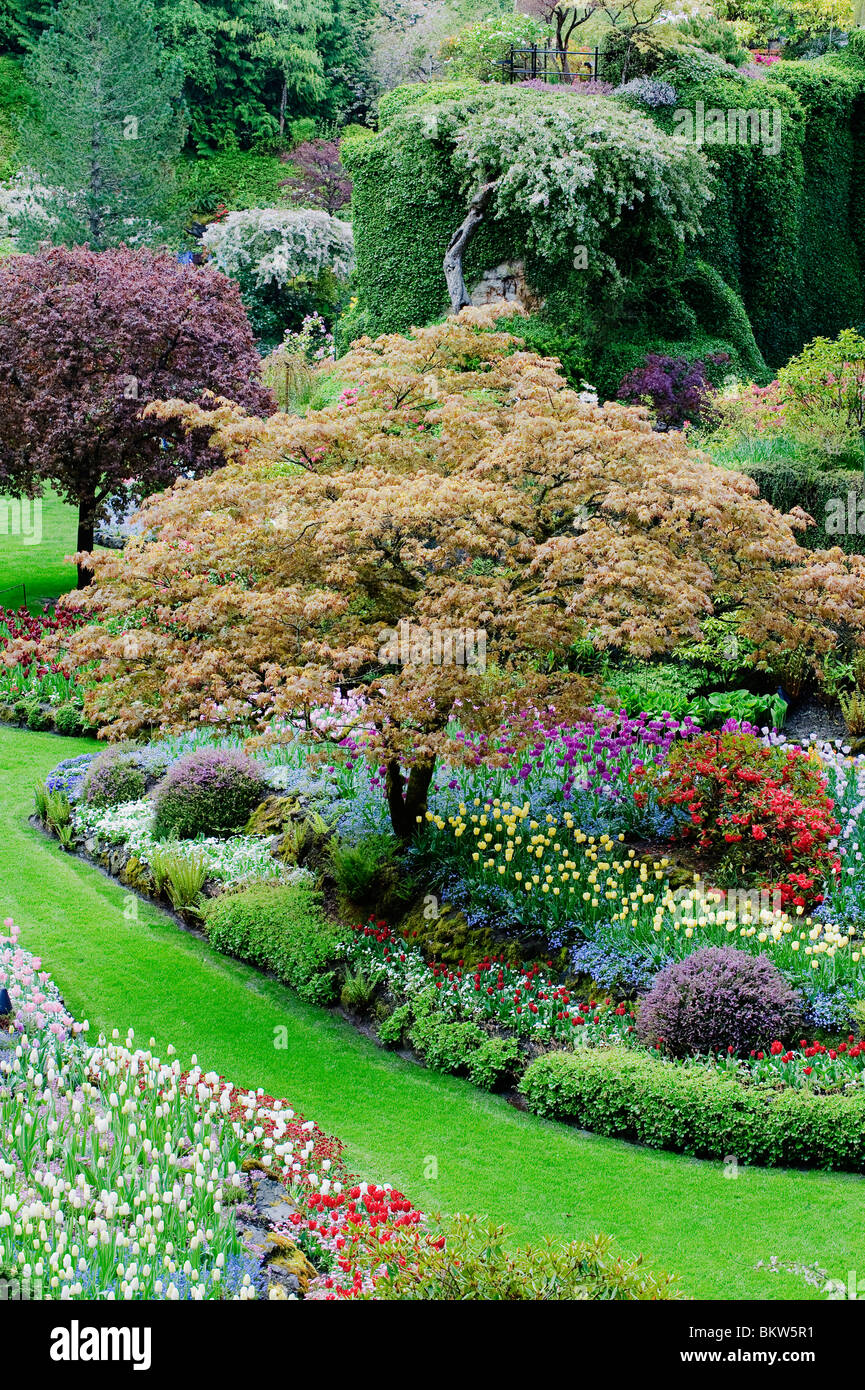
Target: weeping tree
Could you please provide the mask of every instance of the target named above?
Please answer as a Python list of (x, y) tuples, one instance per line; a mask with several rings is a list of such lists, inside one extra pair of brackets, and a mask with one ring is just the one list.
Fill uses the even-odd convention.
[(591, 278), (614, 281), (630, 273), (635, 263), (672, 264), (684, 245), (697, 235), (700, 211), (710, 196), (706, 163), (697, 148), (665, 135), (652, 121), (600, 97), (589, 100), (559, 90), (548, 94), (498, 87), (468, 103), (451, 102), (405, 115), (404, 120), (420, 122), (429, 137), (448, 148), (465, 198), (465, 214), (449, 241), (442, 265), (454, 313), (471, 302), (464, 279), (464, 255), (484, 222), (508, 221), (521, 229), (520, 243), (552, 266), (582, 266)]

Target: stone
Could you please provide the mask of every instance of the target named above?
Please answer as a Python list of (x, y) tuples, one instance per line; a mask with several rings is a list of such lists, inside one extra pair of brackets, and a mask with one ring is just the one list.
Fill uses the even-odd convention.
[(288, 1197), (286, 1188), (280, 1183), (269, 1177), (262, 1177), (256, 1184), (254, 1203), (256, 1211), (271, 1224), (279, 1224), (288, 1221), (295, 1213), (297, 1209)]
[(542, 301), (531, 289), (526, 281), (524, 261), (506, 262), (484, 272), (481, 279), (471, 292), (471, 304), (478, 307), (493, 304), (521, 304), (529, 313), (541, 307)]

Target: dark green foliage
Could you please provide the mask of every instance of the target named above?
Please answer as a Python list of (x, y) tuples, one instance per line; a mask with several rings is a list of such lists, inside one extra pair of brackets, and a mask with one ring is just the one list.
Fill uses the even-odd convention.
[(739, 1163), (863, 1171), (865, 1167), (865, 1094), (819, 1095), (790, 1087), (782, 1090), (742, 1085), (731, 1077), (696, 1064), (663, 1061), (650, 1054), (616, 1049), (604, 1052), (586, 1048), (572, 1053), (559, 1052), (544, 1056), (531, 1063), (519, 1086), (534, 1113), (569, 1121), (601, 1135), (625, 1138), (654, 1147), (715, 1159), (734, 1154)]
[(301, 998), (316, 1004), (330, 1003), (337, 995), (340, 927), (324, 918), (318, 895), (306, 884), (271, 885), (256, 884), (239, 892), (224, 893), (210, 902), (204, 910), (205, 930), (211, 945), (216, 949), (269, 971), (296, 991)]
[(29, 114), (23, 126), (18, 157), (23, 164), (37, 171), (43, 185), (55, 191), (41, 202), (54, 221), (36, 215), (19, 221), (19, 242), (26, 250), (46, 240), (69, 245), (89, 244), (93, 251), (130, 240), (159, 240), (169, 226), (168, 205), (173, 183), (172, 163), (179, 152), (185, 132), (185, 117), (181, 104), (182, 72), (178, 63), (162, 45), (152, 25), (149, 0), (61, 0), (52, 28), (46, 30), (25, 66), (38, 114)]
[(75, 704), (69, 702), (58, 707), (55, 717), (55, 723), (56, 731), (60, 734), (68, 736), (79, 734), (82, 732), (84, 724), (83, 711)]
[(185, 213), (213, 214), (221, 204), (233, 210), (275, 206), (285, 202), (284, 191), (278, 186), (288, 175), (291, 167), (272, 154), (259, 154), (228, 148), (182, 163), (178, 172), (177, 200)]
[[(817, 332), (830, 335), (865, 318), (865, 45), (857, 42), (842, 65), (837, 56), (806, 63), (778, 63), (764, 81), (747, 80), (719, 58), (696, 51), (658, 73), (677, 85), (677, 108), (766, 109), (781, 117), (781, 150), (776, 155), (761, 144), (705, 145), (704, 153), (714, 169), (715, 197), (704, 212), (698, 255), (662, 269), (644, 250), (630, 262), (627, 281), (618, 293), (586, 292), (586, 273), (539, 263), (525, 252), (524, 231), (504, 220), (482, 225), (466, 256), (466, 284), (473, 285), (484, 269), (515, 258), (525, 259), (527, 279), (547, 303), (525, 324), (526, 343), (561, 359), (572, 383), (587, 377), (606, 399), (622, 379), (649, 351), (695, 360), (713, 351), (731, 354), (731, 370), (766, 381), (766, 363), (777, 368)], [(357, 244), (356, 307), (339, 328), (340, 347), (361, 332), (405, 331), (412, 323), (431, 322), (449, 309), (441, 265), (445, 246), (465, 212), (446, 139), (434, 138), (438, 106), (453, 102), (470, 112), (490, 99), (479, 82), (406, 86), (382, 98), (380, 137), (344, 141), (343, 158), (354, 179), (353, 220)], [(675, 131), (672, 107), (645, 110), (668, 133)]]
[[(837, 546), (847, 553), (865, 554), (865, 474), (861, 471), (835, 470), (827, 472), (804, 460), (754, 462), (743, 456), (735, 465), (755, 479), (763, 497), (784, 514), (799, 505), (817, 524), (798, 534), (799, 543), (811, 549), (824, 549)], [(827, 532), (826, 521), (831, 515), (830, 502), (843, 502), (844, 516), (855, 518), (856, 529), (846, 528), (841, 533)]]
[(393, 901), (399, 890), (400, 877), (404, 875), (398, 859), (399, 844), (394, 837), (386, 834), (370, 834), (353, 844), (334, 840), (330, 847), (330, 862), (339, 892), (349, 901), (362, 907), (372, 908)]

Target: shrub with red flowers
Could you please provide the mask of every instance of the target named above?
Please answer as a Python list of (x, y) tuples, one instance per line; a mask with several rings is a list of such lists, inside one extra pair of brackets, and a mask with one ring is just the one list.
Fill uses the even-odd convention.
[(766, 747), (754, 734), (725, 732), (703, 734), (673, 745), (666, 766), (636, 770), (631, 779), (639, 805), (654, 793), (659, 806), (682, 811), (673, 836), (692, 843), (712, 859), (719, 885), (754, 886), (780, 892), (783, 908), (806, 908), (823, 901), (822, 884), (840, 872), (840, 858), (830, 843), (841, 831), (821, 768), (806, 752), (795, 746)]
[(721, 1052), (726, 1047), (730, 1055), (745, 1056), (752, 1050), (768, 1048), (772, 1039), (791, 1036), (801, 1025), (801, 1002), (775, 966), (763, 955), (756, 956), (730, 948), (706, 947), (679, 961), (674, 962), (658, 974), (639, 1011), (637, 1026), (638, 1041), (659, 1048), (674, 1058)]

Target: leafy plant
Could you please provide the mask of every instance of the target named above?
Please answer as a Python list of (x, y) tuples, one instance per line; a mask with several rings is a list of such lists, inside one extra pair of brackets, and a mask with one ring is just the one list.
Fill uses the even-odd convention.
[(364, 837), (355, 844), (346, 844), (334, 839), (330, 846), (330, 861), (339, 891), (350, 901), (364, 907), (373, 906), (394, 887), (398, 871), (397, 855), (398, 843), (392, 836), (372, 834)]
[(271, 971), (309, 1002), (323, 1005), (332, 1002), (338, 991), (338, 966), (342, 957), (340, 928), (326, 919), (321, 909), (320, 896), (306, 883), (255, 884), (239, 891), (222, 894), (204, 908), (205, 928), (209, 941), (214, 948)]
[(201, 901), (201, 894), (207, 875), (206, 860), (200, 855), (181, 855), (169, 849), (162, 858), (162, 868), (167, 880), (167, 891), (174, 909), (197, 909)]
[(641, 1042), (659, 1048), (675, 1058), (729, 1051), (743, 1057), (758, 1049), (767, 1050), (775, 1039), (790, 1039), (803, 1025), (801, 1002), (775, 966), (765, 957), (727, 948), (706, 947), (662, 969), (641, 1005), (637, 1021), (637, 1035)]
[(697, 696), (690, 701), (687, 707), (687, 713), (704, 728), (717, 728), (728, 720), (761, 725), (768, 719), (771, 727), (777, 729), (783, 728), (787, 712), (787, 702), (779, 695), (758, 696), (745, 689), (739, 690), (710, 692), (707, 696)]
[(838, 697), (841, 710), (848, 732), (855, 737), (865, 734), (865, 692), (858, 688), (849, 692), (839, 691)]
[(507, 1229), (481, 1216), (460, 1214), (435, 1220), (432, 1227), (402, 1228), (388, 1244), (387, 1274), (377, 1282), (372, 1297), (383, 1300), (490, 1301), (516, 1301), (671, 1300), (684, 1297), (675, 1278), (651, 1273), (641, 1262), (616, 1255), (610, 1238), (600, 1237), (563, 1244), (548, 1237), (537, 1246), (515, 1247)]
[(671, 428), (680, 428), (686, 423), (698, 423), (710, 398), (712, 384), (719, 379), (730, 360), (729, 355), (721, 353), (711, 355), (706, 362), (699, 360), (691, 363), (684, 359), (652, 353), (646, 355), (645, 364), (629, 373), (621, 382), (616, 393), (618, 399), (635, 403), (648, 403), (656, 419)]
[(378, 978), (367, 976), (362, 967), (353, 972), (347, 972), (340, 993), (340, 1001), (343, 1007), (363, 1013), (368, 1011), (375, 996), (378, 985)]
[(156, 838), (165, 838), (173, 834), (180, 838), (191, 838), (229, 832), (245, 825), (253, 808), (265, 797), (270, 789), (262, 769), (238, 750), (203, 748), (182, 756), (168, 771), (155, 790), (153, 832)]

